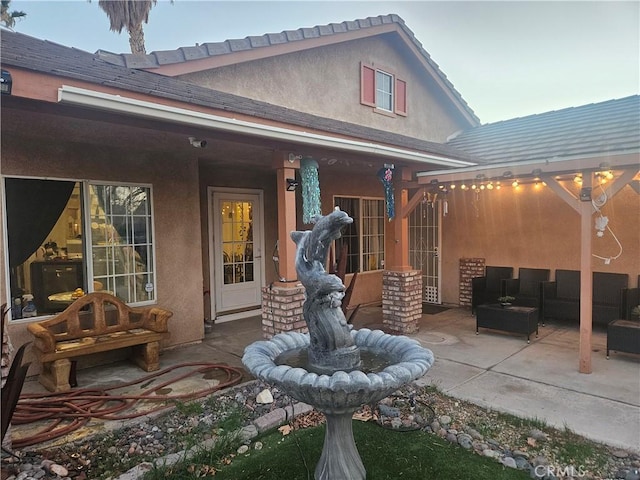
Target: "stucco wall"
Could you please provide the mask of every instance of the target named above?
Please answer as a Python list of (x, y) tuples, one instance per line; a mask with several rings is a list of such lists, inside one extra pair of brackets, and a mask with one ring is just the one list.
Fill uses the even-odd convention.
[[(433, 81), (425, 79), (426, 73), (421, 70), (415, 57), (405, 58), (406, 51), (396, 48), (380, 37), (375, 37), (273, 57), (180, 76), (186, 81), (309, 113), (438, 142), (444, 142), (449, 135), (467, 126), (449, 104), (443, 99), (443, 95)], [(407, 97), (408, 117), (391, 117), (374, 112), (372, 108), (360, 104), (360, 61), (388, 70), (407, 82)]]
[[(474, 192), (457, 190), (448, 194), (449, 212), (442, 222), (442, 299), (444, 303), (458, 304), (459, 294), (459, 259), (464, 257), (473, 258), (477, 257), (486, 258), (486, 265), (513, 266), (515, 277), (519, 267), (540, 268), (550, 268), (552, 280), (556, 269), (580, 270), (580, 243), (581, 227), (579, 214), (555, 194), (550, 188), (542, 187), (536, 191), (532, 185), (525, 185), (516, 190), (509, 186), (498, 190), (481, 192), (478, 201)], [(640, 214), (640, 198), (629, 186), (625, 186), (615, 197), (611, 198), (601, 210), (609, 219), (609, 225), (623, 246), (623, 254), (608, 265), (596, 258), (591, 259), (593, 271), (629, 273), (629, 287), (635, 287), (640, 269), (640, 230), (637, 225)], [(608, 231), (602, 238), (596, 237), (596, 229), (592, 228), (592, 252), (603, 257), (616, 256), (620, 248)], [(594, 195), (598, 195), (598, 189), (594, 189)]]
[[(2, 139), (2, 175), (19, 175), (78, 180), (85, 179), (118, 182), (137, 182), (151, 185), (154, 210), (156, 265), (157, 271), (157, 304), (168, 308), (175, 313), (169, 322), (170, 346), (200, 341), (203, 335), (202, 280), (202, 261), (200, 243), (200, 208), (197, 188), (198, 182), (197, 164), (195, 160), (172, 158), (108, 148), (94, 149), (86, 145), (58, 142), (54, 145), (32, 139), (28, 141), (14, 137)], [(24, 321), (12, 323), (10, 330), (13, 344), (18, 345), (31, 339)], [(4, 276), (0, 279), (0, 291), (6, 296), (7, 285)]]

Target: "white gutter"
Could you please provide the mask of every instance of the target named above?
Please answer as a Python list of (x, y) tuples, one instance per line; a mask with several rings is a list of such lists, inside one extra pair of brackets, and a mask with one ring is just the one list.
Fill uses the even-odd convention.
[(475, 163), (448, 158), (444, 156), (425, 154), (378, 144), (351, 140), (255, 123), (145, 101), (64, 85), (58, 91), (58, 102), (83, 106), (159, 120), (247, 135), (308, 145), (337, 149), (345, 151), (370, 154), (396, 160), (405, 160), (451, 167), (462, 167), (475, 165)]
[[(486, 179), (514, 178), (518, 176), (533, 176), (547, 174), (555, 174), (588, 170), (599, 170), (638, 166), (638, 156), (640, 149), (630, 149), (613, 152), (606, 152), (531, 160), (520, 162), (506, 162), (465, 167), (453, 169), (418, 172), (416, 175), (419, 183), (427, 183), (436, 178), (440, 181), (453, 181), (470, 180), (482, 174)], [(605, 161), (607, 165), (600, 165)], [(508, 171), (509, 175), (505, 176)]]

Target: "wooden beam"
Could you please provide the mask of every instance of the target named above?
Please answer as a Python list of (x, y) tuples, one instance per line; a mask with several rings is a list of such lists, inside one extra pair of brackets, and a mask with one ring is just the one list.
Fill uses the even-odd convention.
[[(297, 225), (296, 218), (296, 191), (287, 191), (287, 178), (295, 178), (295, 161), (293, 164), (288, 161), (288, 155), (281, 152), (274, 152), (273, 165), (281, 167), (276, 169), (277, 185), (277, 195), (278, 215), (277, 219), (278, 233), (279, 282), (291, 282), (297, 280), (297, 275), (295, 267), (296, 246), (290, 236), (291, 232), (296, 230)], [(286, 165), (290, 165), (290, 168), (282, 168)]]
[(544, 175), (540, 177), (554, 193), (555, 193), (578, 213), (580, 214), (582, 210), (581, 209), (580, 202), (576, 196), (566, 188), (563, 184), (556, 180), (553, 176), (548, 175)]
[[(591, 264), (592, 260), (592, 214), (593, 208), (591, 200), (584, 200), (580, 202), (581, 226), (580, 274), (580, 329), (579, 352), (579, 372), (588, 374), (592, 372), (591, 356), (592, 338), (592, 287), (593, 277)], [(582, 188), (591, 188), (593, 175), (591, 172), (583, 172), (583, 179)]]
[(400, 213), (400, 217), (404, 219), (408, 217), (423, 199), (424, 198), (425, 190), (421, 189), (414, 194), (407, 204)]
[(612, 198), (614, 196), (625, 186), (631, 182), (638, 173), (640, 173), (637, 169), (625, 169), (622, 174), (611, 182), (607, 184), (605, 188), (605, 192), (608, 198)]

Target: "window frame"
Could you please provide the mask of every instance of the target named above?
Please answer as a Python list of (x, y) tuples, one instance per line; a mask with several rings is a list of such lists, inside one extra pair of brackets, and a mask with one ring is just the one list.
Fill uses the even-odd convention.
[[(137, 187), (145, 189), (147, 195), (148, 215), (144, 216), (149, 223), (147, 247), (149, 253), (152, 257), (146, 264), (145, 274), (151, 275), (153, 287), (151, 299), (126, 303), (132, 306), (143, 306), (157, 304), (158, 294), (157, 288), (158, 282), (157, 271), (157, 239), (156, 241), (153, 185), (148, 183), (105, 181), (90, 179), (84, 179), (30, 176), (24, 175), (1, 175), (0, 179), (2, 190), (0, 198), (3, 215), (2, 226), (4, 231), (3, 236), (4, 246), (4, 274), (6, 288), (5, 292), (7, 305), (11, 306), (13, 302), (9, 266), (9, 235), (7, 219), (7, 198), (5, 190), (5, 182), (9, 179), (22, 179), (47, 180), (65, 182), (74, 182), (80, 186), (81, 192), (82, 252), (82, 268), (84, 279), (83, 289), (88, 293), (94, 291), (94, 282), (96, 278), (93, 267), (93, 237), (91, 231), (91, 186), (98, 186)], [(28, 323), (56, 315), (58, 313), (40, 312), (34, 317), (14, 319), (10, 314), (8, 320), (11, 324)], [(124, 274), (135, 277), (135, 271)]]
[[(362, 62), (360, 64), (360, 104), (372, 107), (374, 112), (393, 117), (400, 116), (405, 117), (408, 115), (407, 106), (407, 82), (399, 77), (393, 70), (382, 66), (376, 66)], [(380, 90), (378, 78), (378, 74), (386, 76), (391, 78), (391, 86), (390, 91), (392, 109), (388, 109), (378, 103), (378, 93)]]
[[(356, 258), (357, 258), (358, 267), (356, 271), (349, 268), (350, 262), (347, 262), (347, 274), (352, 274), (357, 272), (360, 274), (365, 273), (378, 272), (384, 270), (385, 266), (385, 253), (386, 235), (385, 220), (386, 216), (385, 209), (384, 198), (379, 197), (340, 195), (334, 195), (334, 205), (338, 205), (340, 199), (356, 200), (358, 203), (358, 215), (355, 219), (352, 212), (346, 211), (354, 220), (357, 230), (357, 242), (358, 250)], [(382, 217), (375, 217), (367, 216), (366, 220), (382, 218), (381, 232), (375, 234), (369, 233), (377, 229), (369, 228), (365, 228), (365, 209), (364, 202), (371, 201), (380, 202), (379, 208), (382, 213)], [(381, 248), (374, 252), (369, 250), (365, 251), (366, 245), (371, 245), (374, 243), (365, 241), (375, 236), (381, 237), (379, 241)], [(377, 268), (373, 269), (369, 268), (364, 269), (366, 259), (370, 259), (371, 255), (380, 255), (382, 258), (377, 261)], [(354, 252), (349, 251), (347, 255), (352, 256)], [(336, 242), (340, 242), (339, 238)], [(338, 250), (336, 243), (336, 251)]]

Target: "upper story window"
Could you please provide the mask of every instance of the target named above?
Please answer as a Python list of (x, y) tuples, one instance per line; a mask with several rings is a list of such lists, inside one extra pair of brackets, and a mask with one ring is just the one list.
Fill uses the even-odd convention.
[(378, 68), (361, 63), (361, 103), (368, 106), (374, 107), (376, 111), (387, 114), (407, 116), (407, 86), (405, 81), (399, 78), (388, 70)]
[[(141, 185), (111, 184), (27, 178), (5, 178), (6, 224), (12, 319), (52, 314), (62, 311), (84, 292), (106, 291), (131, 304), (143, 304), (156, 300), (155, 259), (150, 187)], [(25, 298), (34, 300), (35, 312), (22, 310), (26, 303)]]

